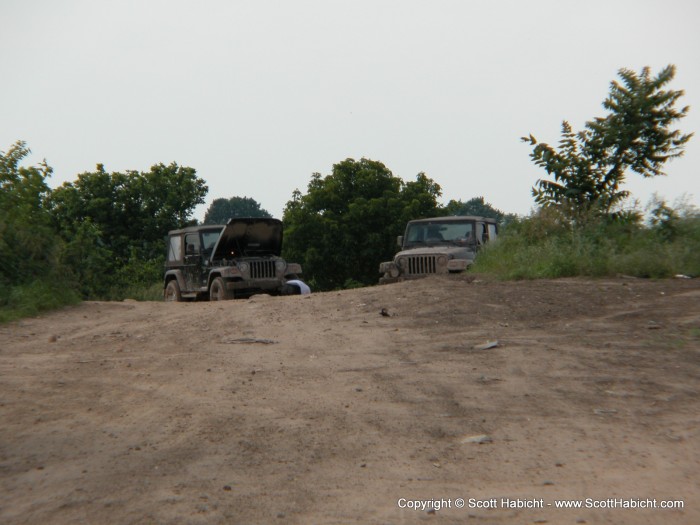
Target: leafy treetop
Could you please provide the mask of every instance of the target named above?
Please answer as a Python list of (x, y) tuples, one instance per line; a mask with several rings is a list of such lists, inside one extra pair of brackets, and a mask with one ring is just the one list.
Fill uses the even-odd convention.
[(260, 204), (253, 198), (235, 196), (228, 199), (222, 198), (218, 198), (213, 201), (205, 214), (204, 220), (204, 224), (226, 224), (230, 218), (253, 217), (273, 217), (268, 211), (262, 208)]
[(396, 176), (381, 162), (362, 158), (361, 160), (347, 159), (333, 166), (332, 174), (324, 177), (318, 173), (312, 175), (306, 194), (296, 190), (284, 210), (285, 233), (284, 251), (286, 259), (301, 262), (306, 276), (316, 289), (333, 289), (359, 284), (373, 284), (377, 282), (379, 263), (394, 256), (396, 236), (402, 232), (407, 220), (441, 214), (436, 200), (440, 195), (440, 186), (420, 172), (414, 181), (406, 182)]
[(618, 72), (621, 82), (611, 82), (609, 97), (602, 103), (609, 115), (587, 122), (584, 129), (576, 134), (565, 120), (562, 125), (562, 135), (558, 150), (545, 143), (540, 143), (531, 135), (521, 138), (533, 146), (531, 157), (536, 165), (542, 167), (554, 180), (539, 179), (532, 191), (536, 202), (543, 206), (558, 206), (572, 218), (591, 209), (605, 215), (613, 214), (629, 193), (621, 188), (627, 168), (645, 177), (664, 175), (663, 169), (666, 162), (683, 154), (685, 145), (694, 134), (684, 134), (670, 127), (688, 114), (689, 106), (678, 109), (674, 106), (684, 93), (680, 90), (664, 90), (675, 76), (675, 66), (669, 65), (653, 78), (647, 66), (638, 74), (626, 68)]
[(53, 191), (50, 200), (51, 210), (58, 228), (67, 239), (71, 239), (85, 220), (95, 226), (103, 242), (119, 260), (125, 261), (130, 258), (133, 249), (137, 249), (144, 257), (151, 258), (159, 255), (164, 251), (163, 239), (167, 231), (194, 223), (191, 216), (196, 205), (203, 203), (208, 189), (203, 179), (197, 177), (193, 168), (179, 166), (175, 163), (165, 165), (161, 163), (153, 166), (146, 172), (131, 171), (108, 173), (100, 163), (94, 172), (80, 174), (75, 182), (68, 182)]

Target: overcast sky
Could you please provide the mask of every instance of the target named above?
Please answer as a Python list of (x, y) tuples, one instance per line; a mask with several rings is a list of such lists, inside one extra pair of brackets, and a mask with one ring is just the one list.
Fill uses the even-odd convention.
[[(278, 218), (295, 188), (305, 192), (312, 173), (331, 174), (332, 165), (350, 157), (380, 160), (397, 176), (409, 181), (422, 171), (442, 186), (444, 201), (480, 196), (506, 212), (527, 213), (533, 205), (530, 189), (542, 174), (529, 160), (530, 148), (518, 139), (530, 132), (543, 142), (557, 143), (562, 119), (568, 119), (577, 131), (592, 117), (605, 115), (601, 105), (619, 68), (638, 70), (648, 65), (654, 73), (671, 62), (679, 69), (670, 88), (686, 90), (681, 103), (692, 108), (680, 127), (685, 131), (700, 131), (700, 3), (694, 0), (511, 1), (327, 0), (187, 0), (0, 0), (0, 150), (5, 151), (17, 140), (25, 140), (34, 153), (27, 163), (36, 164), (45, 158), (55, 171), (50, 184), (55, 187), (102, 163), (107, 171), (148, 170), (152, 164), (173, 162), (194, 168), (209, 185), (207, 203), (195, 212), (200, 220), (213, 198), (248, 195)], [(696, 206), (700, 199), (700, 134), (689, 143), (685, 156), (667, 165), (668, 178), (644, 180), (630, 173), (627, 188), (645, 204), (654, 191), (672, 200), (687, 192)]]

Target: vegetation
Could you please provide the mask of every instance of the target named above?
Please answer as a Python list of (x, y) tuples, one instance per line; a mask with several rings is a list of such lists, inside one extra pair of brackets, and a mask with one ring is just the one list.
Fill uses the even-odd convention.
[(496, 243), (482, 251), (473, 270), (494, 273), (504, 278), (531, 278), (576, 276), (606, 276), (622, 274), (640, 277), (666, 277), (678, 274), (700, 276), (700, 216), (695, 208), (674, 208), (659, 200), (653, 203), (648, 224), (642, 223), (643, 213), (636, 207), (622, 209), (629, 192), (620, 189), (628, 169), (644, 177), (662, 176), (665, 163), (682, 155), (691, 135), (670, 127), (688, 114), (689, 108), (676, 109), (675, 105), (684, 91), (662, 90), (675, 76), (675, 66), (669, 65), (652, 78), (648, 67), (638, 74), (626, 69), (618, 71), (622, 82), (612, 82), (609, 97), (602, 103), (609, 115), (586, 123), (585, 129), (575, 135), (567, 121), (562, 124), (562, 137), (558, 151), (531, 136), (522, 139), (533, 144), (531, 159), (555, 180), (540, 179), (532, 192), (540, 208), (529, 217), (513, 221)]
[(147, 172), (107, 173), (100, 164), (95, 172), (80, 174), (76, 180), (51, 191), (46, 182), (52, 171), (46, 163), (31, 167), (19, 165), (31, 153), (25, 143), (17, 142), (5, 153), (0, 153), (0, 302), (0, 321), (30, 315), (84, 298), (102, 299), (155, 298), (160, 296), (164, 250), (164, 235), (168, 230), (193, 223), (191, 214), (195, 206), (203, 201), (207, 188), (192, 168), (158, 164)]
[(497, 242), (487, 246), (480, 252), (472, 271), (492, 274), (505, 279), (524, 279), (587, 276), (598, 277), (623, 275), (648, 278), (671, 277), (675, 275), (700, 276), (700, 215), (695, 209), (673, 210), (660, 201), (655, 207), (647, 224), (636, 221), (611, 220), (593, 213), (581, 217), (577, 226), (572, 226), (567, 215), (552, 207), (542, 208), (531, 216), (513, 221), (505, 230)]
[(83, 297), (122, 299), (126, 290), (148, 286), (161, 281), (165, 250), (164, 237), (169, 230), (194, 224), (191, 215), (196, 205), (203, 203), (207, 190), (205, 182), (196, 176), (195, 169), (172, 164), (156, 164), (147, 172), (107, 173), (102, 165), (98, 165), (96, 171), (80, 174), (75, 182), (65, 183), (53, 191), (47, 201), (54, 227), (63, 240), (62, 261), (72, 272)]
[(284, 254), (287, 259), (302, 263), (305, 277), (314, 288), (324, 290), (361, 285), (377, 284), (378, 266), (381, 261), (392, 257), (396, 249), (396, 236), (402, 232), (408, 220), (440, 213), (437, 199), (440, 195), (440, 186), (420, 172), (414, 181), (407, 183), (397, 177), (382, 163), (364, 158), (358, 161), (347, 159), (333, 166), (332, 174), (324, 177), (317, 173), (312, 176), (304, 196), (297, 189), (284, 210), (285, 235)]
[(0, 237), (0, 322), (23, 316), (35, 314), (40, 311), (79, 300), (73, 289), (64, 290), (61, 285), (64, 281), (64, 267), (61, 260), (62, 245), (51, 226), (51, 217), (44, 204), (50, 190), (46, 182), (52, 170), (43, 162), (39, 166), (23, 167), (19, 164), (30, 152), (24, 142), (17, 142), (6, 152), (0, 152)]
[(485, 201), (484, 196), (475, 197), (465, 202), (458, 200), (452, 200), (442, 209), (444, 215), (469, 215), (478, 216), (496, 219), (501, 226), (505, 226), (513, 220), (517, 218), (516, 214), (506, 213), (494, 207)]
[(607, 116), (587, 122), (583, 131), (575, 134), (567, 121), (562, 123), (562, 137), (557, 150), (545, 143), (540, 143), (531, 135), (521, 139), (534, 145), (531, 156), (535, 164), (543, 168), (554, 180), (540, 179), (532, 190), (536, 203), (544, 207), (556, 207), (573, 220), (592, 211), (604, 215), (616, 215), (622, 202), (629, 196), (628, 192), (620, 189), (628, 169), (644, 177), (663, 176), (663, 168), (666, 162), (683, 154), (685, 145), (692, 136), (669, 128), (688, 114), (689, 108), (676, 109), (675, 104), (684, 91), (662, 90), (675, 77), (675, 66), (669, 65), (655, 77), (651, 78), (649, 68), (644, 68), (639, 75), (629, 69), (621, 69), (619, 73), (622, 83), (612, 81), (609, 95), (602, 105), (609, 112)]
[(203, 224), (226, 224), (230, 218), (253, 217), (273, 217), (267, 210), (263, 209), (257, 201), (248, 197), (239, 197), (235, 196), (228, 199), (222, 198), (215, 199), (211, 204), (205, 215)]

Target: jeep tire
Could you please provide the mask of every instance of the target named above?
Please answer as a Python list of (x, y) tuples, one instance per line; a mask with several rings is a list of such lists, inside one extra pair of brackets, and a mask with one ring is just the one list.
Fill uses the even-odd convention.
[(176, 279), (170, 279), (167, 284), (164, 291), (164, 300), (167, 302), (178, 302), (182, 301), (181, 291)]
[(233, 293), (229, 292), (224, 281), (221, 277), (215, 277), (210, 286), (209, 293), (209, 297), (210, 301), (217, 301), (233, 299)]

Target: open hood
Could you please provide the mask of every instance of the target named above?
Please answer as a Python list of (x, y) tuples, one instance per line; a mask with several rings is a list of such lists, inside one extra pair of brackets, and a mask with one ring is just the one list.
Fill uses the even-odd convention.
[(212, 260), (229, 259), (246, 256), (272, 255), (279, 256), (281, 252), (283, 230), (282, 223), (279, 219), (265, 218), (235, 218), (230, 220), (223, 229), (211, 256)]

